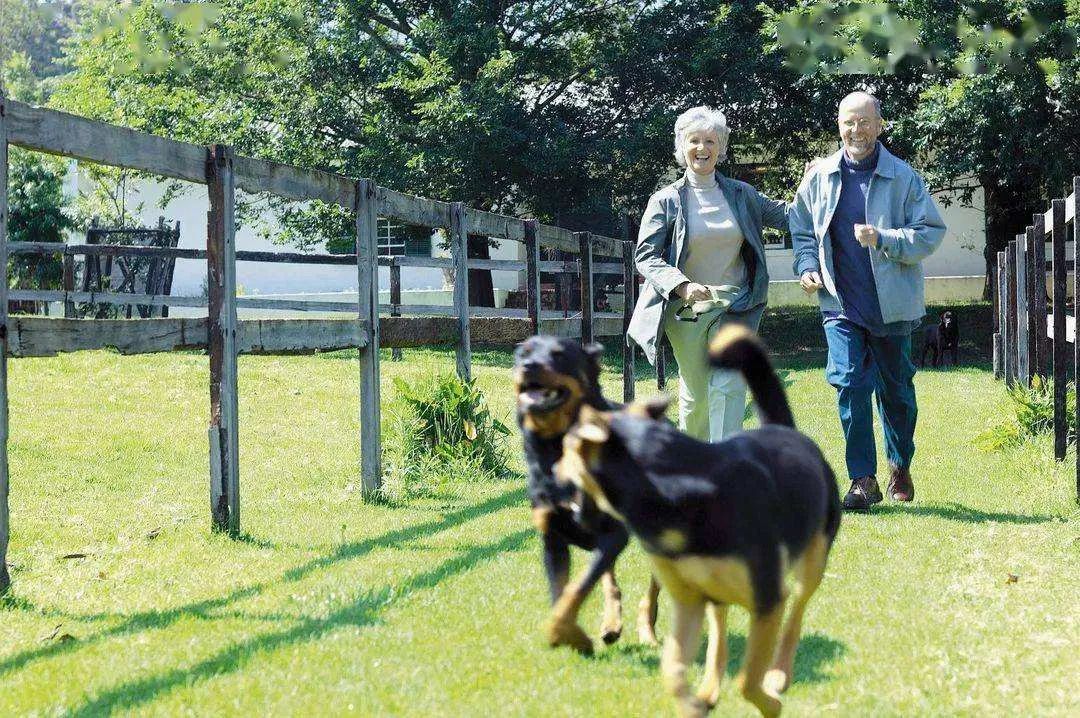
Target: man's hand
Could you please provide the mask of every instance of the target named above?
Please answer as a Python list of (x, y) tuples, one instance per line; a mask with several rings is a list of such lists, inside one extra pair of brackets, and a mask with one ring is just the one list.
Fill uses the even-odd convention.
[(707, 287), (698, 283), (690, 282), (685, 282), (675, 288), (675, 294), (686, 301), (691, 302), (710, 300), (712, 297)]
[(855, 224), (854, 229), (855, 239), (864, 247), (870, 249), (874, 249), (878, 248), (879, 240), (879, 234), (877, 230), (873, 225), (865, 224)]
[(811, 294), (816, 291), (824, 287), (819, 271), (807, 271), (802, 274), (800, 278), (800, 284), (802, 288), (807, 294)]

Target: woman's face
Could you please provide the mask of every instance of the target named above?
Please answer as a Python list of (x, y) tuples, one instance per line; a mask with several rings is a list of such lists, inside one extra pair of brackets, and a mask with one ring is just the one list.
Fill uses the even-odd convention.
[(705, 175), (712, 174), (719, 159), (720, 145), (718, 134), (715, 130), (692, 129), (685, 135), (684, 144), (684, 156), (687, 167), (696, 173)]

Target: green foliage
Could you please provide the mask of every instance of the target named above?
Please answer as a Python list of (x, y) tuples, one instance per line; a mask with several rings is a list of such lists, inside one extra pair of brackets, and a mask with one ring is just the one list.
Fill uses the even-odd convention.
[[(9, 241), (64, 242), (64, 232), (74, 227), (74, 221), (67, 208), (68, 203), (63, 192), (63, 179), (66, 170), (65, 162), (61, 159), (11, 147), (9, 153), (9, 217), (7, 229)], [(8, 260), (8, 281), (12, 287), (32, 289), (53, 289), (61, 286), (62, 262), (57, 255), (36, 256), (14, 255)], [(32, 102), (42, 98), (41, 83), (32, 75), (30, 57), (21, 53), (13, 53), (0, 66), (0, 82), (13, 99)]]
[[(1020, 444), (1028, 439), (1053, 432), (1053, 381), (1036, 375), (1032, 379), (1030, 388), (1018, 383), (1008, 390), (1008, 400), (1007, 415), (976, 437), (976, 445), (986, 451), (995, 451)], [(1076, 432), (1075, 412), (1067, 410), (1065, 414), (1068, 422), (1067, 439), (1070, 443), (1075, 440)], [(1076, 407), (1076, 385), (1070, 382), (1066, 391), (1066, 407)]]
[(509, 474), (506, 438), (512, 433), (504, 423), (493, 417), (483, 393), (472, 381), (467, 382), (452, 374), (440, 374), (416, 384), (409, 384), (399, 378), (394, 379), (394, 386), (404, 410), (395, 417), (394, 432), (399, 435), (400, 443), (390, 461), (395, 478), (405, 489), (406, 493), (423, 494), (449, 482), (464, 480), (471, 481), (504, 477)]

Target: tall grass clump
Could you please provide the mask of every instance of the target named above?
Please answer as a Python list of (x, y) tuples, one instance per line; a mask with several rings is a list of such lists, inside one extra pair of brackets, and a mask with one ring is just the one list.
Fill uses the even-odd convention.
[(437, 493), (445, 484), (457, 481), (474, 481), (504, 478), (510, 473), (507, 439), (512, 433), (506, 424), (493, 416), (482, 391), (471, 381), (465, 381), (452, 374), (441, 374), (419, 382), (407, 383), (399, 378), (394, 378), (394, 386), (403, 407), (394, 420), (394, 429), (400, 438), (399, 444), (390, 453), (390, 470), (399, 486), (407, 494), (420, 495)]
[[(1027, 439), (1053, 432), (1053, 381), (1034, 374), (1029, 387), (1017, 382), (1007, 393), (1008, 403), (1004, 418), (976, 437), (976, 445), (986, 451), (995, 451), (1022, 443)], [(1066, 392), (1067, 441), (1072, 442), (1076, 435), (1075, 413), (1067, 408), (1076, 406), (1076, 385), (1069, 382)]]

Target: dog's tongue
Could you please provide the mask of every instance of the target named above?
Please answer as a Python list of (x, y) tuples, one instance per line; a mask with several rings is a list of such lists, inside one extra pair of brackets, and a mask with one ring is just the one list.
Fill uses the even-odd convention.
[(521, 392), (520, 396), (522, 400), (529, 404), (536, 404), (544, 402), (547, 398), (548, 390), (541, 388), (534, 388)]

